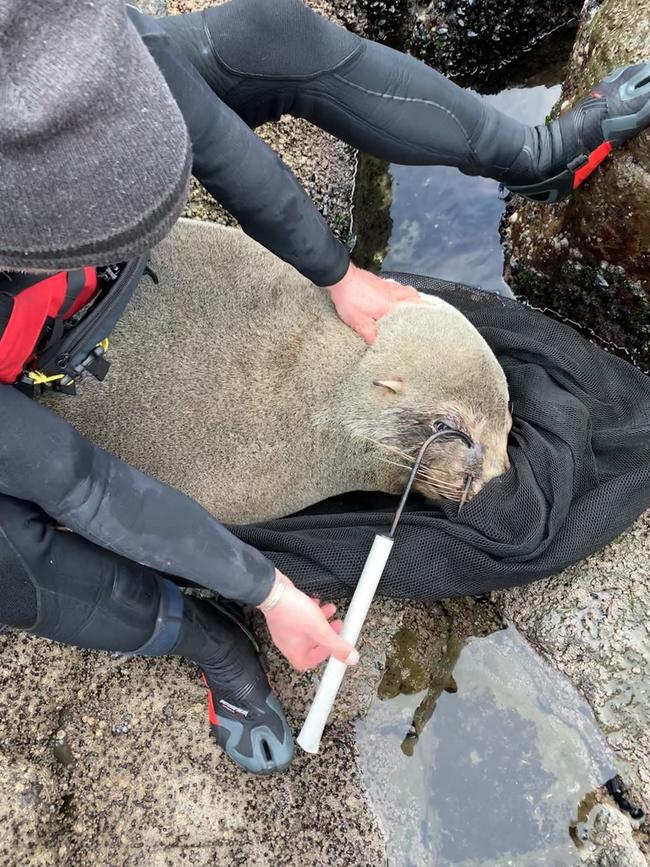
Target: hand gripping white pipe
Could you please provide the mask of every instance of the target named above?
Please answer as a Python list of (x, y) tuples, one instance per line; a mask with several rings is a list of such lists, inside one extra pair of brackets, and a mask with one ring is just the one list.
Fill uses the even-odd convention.
[[(413, 483), (426, 450), (431, 443), (439, 438), (453, 436), (461, 439), (471, 448), (473, 444), (471, 439), (461, 431), (446, 428), (437, 431), (425, 441), (417, 456), (389, 533), (376, 535), (344, 620), (341, 636), (354, 646), (358, 639), (394, 543), (394, 535)], [(302, 749), (310, 753), (318, 753), (323, 732), (348, 666), (331, 657), (327, 664), (310, 709), (296, 741)], [(466, 484), (461, 501), (462, 506), (471, 485), (471, 480)]]

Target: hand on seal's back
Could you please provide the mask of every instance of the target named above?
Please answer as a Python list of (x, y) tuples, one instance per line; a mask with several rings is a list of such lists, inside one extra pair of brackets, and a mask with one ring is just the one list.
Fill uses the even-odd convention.
[(351, 263), (347, 272), (341, 281), (327, 288), (340, 319), (353, 329), (369, 344), (373, 344), (377, 336), (376, 321), (391, 312), (398, 303), (405, 301), (418, 303), (422, 300), (414, 288), (384, 279), (357, 267)]

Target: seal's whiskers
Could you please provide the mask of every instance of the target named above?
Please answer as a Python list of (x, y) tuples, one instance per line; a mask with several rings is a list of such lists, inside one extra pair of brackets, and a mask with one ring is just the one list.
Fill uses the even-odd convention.
[(459, 515), (464, 506), (468, 496), (469, 492), (474, 481), (474, 477), (470, 474), (465, 477), (465, 482), (458, 510)]
[(380, 455), (378, 458), (382, 463), (390, 464), (389, 465), (398, 467), (407, 471), (412, 468), (406, 464), (400, 463), (396, 461), (391, 460)]
[[(458, 488), (448, 483), (443, 483), (430, 475), (424, 471), (420, 470), (417, 475), (424, 480), (429, 482), (442, 494), (449, 499), (456, 499), (460, 494)], [(412, 468), (405, 464), (390, 460), (384, 457), (379, 456), (380, 461), (407, 471)]]
[[(436, 473), (432, 468), (428, 467), (424, 468), (420, 467), (418, 470), (418, 477), (430, 483), (434, 486), (442, 493), (453, 499), (460, 496), (462, 490), (456, 485), (449, 481), (448, 476)], [(383, 462), (405, 469), (411, 469), (415, 460), (414, 456), (397, 447), (382, 442), (373, 438), (365, 436), (365, 439), (402, 458), (407, 464), (391, 461), (384, 457), (380, 456), (379, 459)]]

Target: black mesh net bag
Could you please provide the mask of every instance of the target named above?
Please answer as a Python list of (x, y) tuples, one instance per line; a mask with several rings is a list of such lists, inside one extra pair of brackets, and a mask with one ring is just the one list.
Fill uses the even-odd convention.
[[(378, 592), (386, 596), (427, 600), (480, 593), (526, 583), (555, 574), (599, 549), (627, 528), (650, 504), (650, 379), (630, 364), (592, 345), (573, 329), (511, 299), (461, 285), (406, 274), (390, 275), (455, 305), (476, 326), (496, 354), (507, 375), (515, 420), (509, 442), (510, 470), (466, 504), (459, 518), (456, 503), (442, 501), (431, 504), (413, 494), (399, 525), (394, 548)], [(376, 531), (388, 530), (399, 497), (373, 493), (355, 493), (322, 502), (296, 515), (264, 523), (230, 528), (242, 539), (261, 550), (304, 591), (332, 599), (352, 594)]]

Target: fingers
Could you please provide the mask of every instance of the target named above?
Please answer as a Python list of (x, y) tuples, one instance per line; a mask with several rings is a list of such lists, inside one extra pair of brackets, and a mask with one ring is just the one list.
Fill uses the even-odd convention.
[(360, 317), (351, 325), (367, 344), (372, 345), (375, 341), (377, 336), (377, 332), (375, 320), (370, 317)]
[(336, 606), (330, 603), (331, 604), (326, 604), (322, 605), (320, 609), (323, 614), (328, 621), (333, 617), (336, 612)]
[[(301, 663), (300, 670), (308, 670), (319, 665), (327, 659), (331, 654), (329, 650), (321, 645), (312, 647), (300, 661)], [(337, 620), (330, 624), (335, 633), (339, 634), (343, 627), (343, 621)]]
[(340, 661), (348, 665), (353, 665), (357, 663), (359, 658), (358, 652), (351, 644), (340, 637), (337, 631), (326, 621), (324, 627), (319, 629), (317, 637), (318, 643), (331, 655)]
[(332, 635), (338, 639), (337, 649), (333, 651), (331, 638), (326, 644), (319, 643), (310, 647), (290, 652), (285, 652), (285, 656), (294, 669), (300, 672), (304, 672), (321, 664), (331, 656), (333, 656), (346, 665), (356, 665), (359, 658), (358, 652), (348, 643), (337, 637), (343, 626), (342, 621), (335, 621), (332, 625)]
[(401, 301), (407, 301), (419, 303), (423, 303), (423, 300), (417, 291), (412, 286), (405, 286), (400, 284), (398, 289), (397, 286), (394, 291), (393, 297), (396, 302)]
[(329, 651), (319, 646), (311, 649), (306, 655), (305, 659), (303, 660), (305, 667), (303, 670), (308, 670), (317, 666), (324, 662), (330, 656)]
[(336, 613), (336, 606), (331, 603), (326, 603), (322, 604), (319, 597), (314, 596), (310, 598), (319, 608), (327, 620), (330, 620), (332, 616)]
[(336, 606), (329, 603), (320, 607), (323, 620), (317, 630), (316, 640), (325, 653), (325, 656), (332, 655), (340, 661), (348, 665), (355, 665), (359, 659), (357, 650), (348, 642), (341, 638), (339, 634), (344, 624), (340, 620), (329, 623), (329, 619), (336, 613)]
[(309, 597), (290, 584), (289, 592), (285, 593), (282, 602), (265, 615), (268, 628), (275, 645), (283, 654), (294, 668), (300, 671), (304, 671), (322, 663), (328, 656), (333, 656), (345, 664), (354, 665), (358, 660), (358, 654), (354, 647), (340, 636), (344, 624), (339, 620), (328, 621), (336, 615), (336, 606), (330, 602), (321, 605), (318, 597)]
[[(376, 338), (376, 327), (374, 317), (376, 310), (368, 309), (368, 305), (363, 306), (355, 304), (343, 303), (337, 299), (333, 299), (335, 304), (336, 310), (339, 317), (343, 322), (351, 328), (368, 343), (372, 344)], [(374, 306), (370, 304), (370, 308)]]

